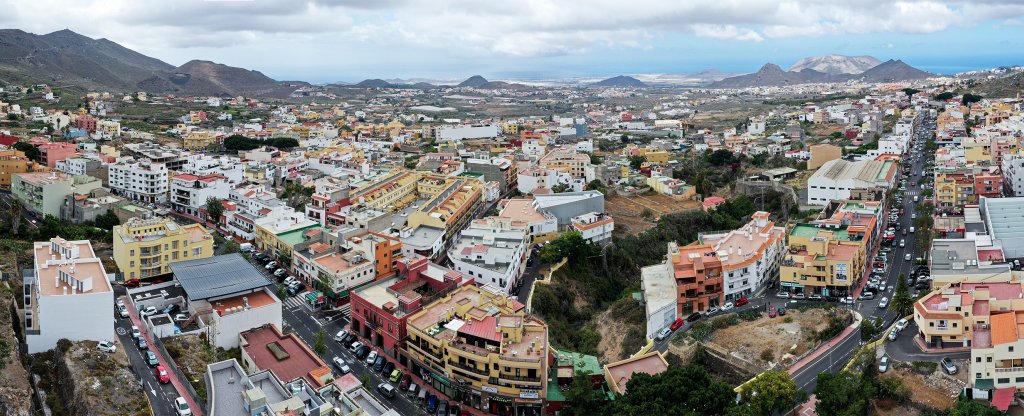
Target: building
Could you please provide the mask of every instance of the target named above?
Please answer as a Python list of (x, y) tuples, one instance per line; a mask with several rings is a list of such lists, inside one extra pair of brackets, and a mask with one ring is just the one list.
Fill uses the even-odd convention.
[(181, 171), (183, 166), (187, 163), (190, 153), (176, 148), (164, 146), (150, 142), (132, 143), (124, 144), (121, 148), (121, 152), (126, 156), (133, 157), (140, 160), (147, 160), (153, 163), (163, 163), (169, 171)]
[(469, 285), (460, 287), (407, 318), (406, 352), (411, 359), (410, 370), (427, 380), (444, 395), (471, 407), (497, 414), (540, 414), (542, 410), (542, 398), (546, 397), (549, 352), (547, 327), (545, 323), (527, 314), (523, 305), (502, 293), (491, 292), (484, 287)]
[(306, 382), (304, 378), (289, 380), (283, 380), (270, 370), (261, 370), (248, 375), (236, 359), (232, 359), (209, 364), (206, 369), (204, 376), (207, 400), (207, 416), (260, 415), (287, 409), (288, 414), (296, 416), (329, 416), (334, 406), (322, 397), (319, 392)]
[(896, 179), (899, 166), (894, 160), (871, 160), (852, 162), (841, 159), (836, 159), (824, 163), (808, 180), (808, 204), (817, 205), (825, 205), (829, 200), (849, 199), (851, 189), (880, 187), (887, 189), (891, 189)]
[(676, 282), (677, 316), (684, 317), (693, 313), (705, 311), (711, 307), (718, 307), (724, 303), (723, 267), (722, 260), (712, 246), (695, 244), (680, 247), (674, 242), (668, 244), (666, 266)]
[(485, 139), (498, 137), (500, 130), (499, 126), (494, 123), (489, 125), (467, 125), (448, 127), (444, 127), (438, 128), (435, 135), (438, 142), (455, 141), (461, 141), (469, 139)]
[(171, 219), (164, 217), (156, 217), (147, 219), (133, 218), (124, 223), (113, 228), (113, 241), (114, 259), (124, 280), (149, 278), (171, 273), (170, 264), (179, 261), (208, 258), (214, 255), (213, 238), (210, 232), (199, 224), (180, 225)]
[[(201, 176), (190, 174), (179, 174), (172, 177), (170, 184), (170, 200), (172, 208), (176, 211), (197, 217), (202, 213), (205, 217), (207, 201), (212, 198), (221, 199), (231, 191), (232, 185), (225, 176), (218, 174), (212, 174)], [(220, 223), (219, 219), (212, 219), (216, 223)]]
[(700, 240), (702, 244), (713, 246), (723, 266), (724, 281), (724, 295), (726, 301), (734, 301), (742, 297), (750, 296), (776, 279), (785, 251), (786, 232), (784, 228), (775, 226), (774, 222), (770, 220), (768, 212), (759, 211), (752, 214), (752, 220), (739, 229), (724, 233), (702, 234)]
[(382, 279), (395, 275), (398, 270), (398, 264), (402, 257), (402, 244), (400, 239), (390, 235), (374, 232), (367, 231), (348, 236), (345, 242), (349, 249), (360, 251), (364, 253), (373, 262), (375, 270), (375, 279)]
[[(255, 328), (283, 325), (282, 314), (282, 303), (270, 289), (271, 283), (255, 266), (238, 253), (222, 255), (173, 263), (171, 268), (174, 275), (173, 282), (163, 283), (182, 289), (188, 304), (187, 309), (191, 317), (200, 319), (206, 325), (209, 342), (215, 347), (227, 349), (239, 347), (239, 333)], [(289, 380), (293, 378), (285, 374), (277, 373), (280, 378)]]
[(951, 283), (968, 282), (1002, 282), (1009, 281), (1011, 277), (1009, 265), (1004, 262), (994, 262), (982, 255), (987, 249), (993, 249), (990, 236), (976, 234), (972, 231), (970, 238), (952, 239), (934, 239), (928, 259), (933, 288), (941, 287)]
[(319, 227), (317, 223), (307, 218), (301, 213), (295, 212), (292, 208), (287, 208), (277, 215), (255, 218), (255, 243), (256, 247), (284, 263), (292, 261), (292, 252), (295, 245), (304, 241), (306, 230)]
[(981, 197), (979, 206), (981, 216), (984, 221), (987, 232), (991, 237), (993, 246), (1001, 247), (1005, 259), (1013, 259), (1024, 258), (1024, 197), (1004, 198), (997, 198)]
[(582, 215), (593, 212), (605, 212), (605, 205), (604, 196), (600, 191), (589, 190), (589, 191), (534, 195), (535, 204), (534, 205), (538, 210), (552, 214), (557, 220), (558, 227), (568, 227), (571, 223), (573, 218)]
[(513, 289), (518, 287), (525, 265), (527, 255), (526, 232), (512, 228), (511, 221), (497, 217), (490, 217), (473, 221), (469, 227), (461, 232), (459, 236), (451, 245), (448, 254), (454, 269), (478, 284), (490, 286), (507, 294), (513, 293)]
[[(125, 199), (111, 194), (104, 188), (98, 188), (86, 195), (76, 194), (66, 196), (64, 202), (60, 208), (60, 220), (75, 224), (81, 224), (85, 222), (94, 222), (98, 216), (103, 215), (110, 211), (117, 215), (120, 211), (130, 215), (125, 218), (143, 215), (133, 215), (119, 208), (129, 205)], [(122, 215), (117, 217), (121, 219)]]
[(102, 180), (106, 180), (108, 176), (108, 168), (100, 160), (87, 157), (70, 157), (57, 162), (55, 169), (73, 176), (78, 175), (88, 175), (98, 178)]
[(425, 226), (445, 229), (445, 238), (450, 238), (469, 221), (473, 218), (483, 201), (482, 192), (484, 187), (484, 183), (476, 179), (461, 177), (455, 178), (433, 175), (427, 175), (417, 182), (417, 193), (426, 200), (408, 216), (408, 226), (414, 228)]
[(323, 243), (315, 243), (303, 249), (293, 251), (293, 269), (298, 270), (296, 274), (303, 277), (307, 284), (312, 284), (316, 289), (324, 292), (326, 296), (332, 299), (347, 299), (351, 289), (365, 284), (374, 281), (376, 274), (373, 260), (364, 252), (357, 250), (350, 250), (340, 245), (333, 247)]
[(959, 210), (965, 206), (979, 204), (979, 197), (997, 198), (1001, 197), (1004, 184), (1003, 176), (997, 167), (981, 168), (972, 166), (949, 169), (937, 168), (935, 174), (935, 206), (940, 209), (949, 210)]
[(334, 376), (329, 366), (300, 339), (295, 333), (283, 334), (276, 325), (270, 324), (244, 331), (237, 334), (241, 351), (241, 365), (247, 373), (254, 373), (264, 370), (270, 371), (281, 380), (292, 380), (301, 379), (317, 390), (327, 386)]
[(512, 160), (504, 158), (495, 158), (487, 159), (471, 158), (465, 161), (466, 172), (483, 174), (485, 182), (499, 182), (499, 191), (503, 195), (510, 190), (517, 188), (517, 166)]
[(45, 164), (51, 169), (55, 168), (58, 162), (68, 158), (76, 156), (78, 153), (78, 148), (75, 143), (63, 142), (52, 142), (48, 143), (45, 143), (38, 146), (41, 162)]
[[(407, 335), (407, 318), (432, 302), (464, 283), (462, 274), (429, 261), (426, 257), (416, 256), (400, 260), (399, 265), (403, 277), (393, 276), (353, 289), (351, 293), (351, 328), (362, 337), (370, 341), (371, 345), (379, 347), (389, 356), (396, 357), (404, 345)], [(409, 360), (404, 355), (399, 357), (399, 363), (408, 366)]]
[(28, 354), (33, 354), (55, 348), (59, 339), (75, 341), (115, 341), (113, 314), (114, 310), (114, 294), (101, 260), (97, 256), (88, 240), (70, 241), (56, 237), (47, 242), (35, 242), (33, 246), (34, 268), (23, 271), (24, 309), (24, 331)]
[(48, 170), (45, 166), (28, 159), (22, 151), (10, 149), (0, 151), (0, 189), (10, 190), (12, 183), (12, 175), (20, 173), (37, 172), (42, 172)]
[(818, 144), (810, 146), (810, 152), (811, 156), (807, 163), (807, 169), (817, 169), (829, 161), (836, 160), (842, 157), (842, 148), (831, 144)]
[(609, 215), (603, 213), (593, 212), (573, 217), (567, 230), (580, 232), (585, 240), (591, 241), (596, 244), (603, 244), (610, 243), (614, 229), (614, 219)]
[(651, 375), (656, 375), (668, 370), (668, 363), (662, 354), (656, 351), (652, 351), (647, 353), (616, 362), (607, 364), (604, 368), (605, 374), (604, 378), (610, 390), (617, 395), (622, 395), (626, 394), (626, 388), (629, 380), (637, 373), (643, 373)]
[(861, 226), (801, 224), (794, 225), (788, 236), (788, 251), (783, 259), (780, 271), (780, 282), (781, 290), (796, 295), (810, 296), (815, 295), (827, 298), (840, 298), (852, 295), (852, 287), (863, 275), (867, 253), (867, 244), (870, 231)]
[(558, 237), (558, 219), (551, 214), (537, 209), (535, 198), (515, 198), (499, 201), (501, 209), (497, 217), (511, 221), (511, 228), (526, 231), (529, 238), (529, 243), (534, 243), (551, 240)]
[(587, 154), (579, 153), (572, 149), (564, 148), (557, 148), (545, 155), (538, 161), (538, 165), (543, 168), (563, 172), (574, 178), (584, 178), (586, 168), (590, 163), (590, 158)]
[(646, 316), (646, 335), (648, 339), (654, 339), (659, 331), (670, 326), (676, 319), (681, 318), (678, 311), (676, 281), (666, 262), (641, 268), (641, 280), (644, 296), (644, 304)]
[(1014, 310), (1024, 310), (1024, 305), (1020, 301), (1021, 292), (1021, 282), (990, 282), (976, 283), (968, 282), (945, 284), (914, 303), (914, 319), (918, 329), (917, 337), (929, 348), (961, 348), (965, 347), (984, 348), (991, 348), (992, 332), (989, 326), (996, 314), (1008, 313), (1012, 315)]
[(130, 199), (145, 203), (164, 203), (168, 201), (169, 182), (169, 169), (166, 164), (153, 162), (148, 160), (136, 161), (129, 159), (121, 159), (117, 163), (109, 165), (108, 183), (111, 190), (115, 193)]
[(985, 319), (979, 319), (975, 326), (970, 363), (969, 384), (980, 390), (993, 390), (997, 393), (1001, 390), (1009, 389), (1011, 398), (1015, 389), (1024, 384), (1024, 368), (1017, 348), (1024, 348), (1024, 337), (1021, 326), (1024, 322), (1024, 311), (1018, 307), (1005, 312), (993, 313), (986, 323), (980, 323)]
[(100, 180), (89, 176), (72, 176), (53, 171), (48, 172), (14, 173), (11, 187), (13, 196), (22, 202), (23, 206), (41, 218), (48, 214), (59, 218), (61, 207), (66, 197), (76, 194), (87, 194), (101, 186)]

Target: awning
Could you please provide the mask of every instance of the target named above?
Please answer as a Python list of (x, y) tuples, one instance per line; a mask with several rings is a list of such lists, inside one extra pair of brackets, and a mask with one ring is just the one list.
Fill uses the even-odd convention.
[(1001, 411), (1006, 412), (1013, 400), (1016, 389), (1011, 387), (1012, 388), (1002, 388), (994, 390), (992, 401), (992, 405)]
[(994, 388), (994, 381), (991, 379), (976, 379), (974, 384), (974, 388), (984, 390), (990, 390)]

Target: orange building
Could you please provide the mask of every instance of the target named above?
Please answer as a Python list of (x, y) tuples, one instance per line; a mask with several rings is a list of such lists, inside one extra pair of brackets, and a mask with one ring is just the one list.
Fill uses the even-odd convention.
[(696, 243), (687, 246), (679, 247), (674, 243), (669, 243), (668, 248), (668, 258), (676, 284), (677, 294), (677, 316), (684, 317), (694, 312), (703, 311), (712, 306), (720, 306), (723, 301), (723, 265), (713, 246)]
[(398, 262), (402, 257), (401, 251), (402, 247), (401, 240), (395, 237), (375, 232), (365, 232), (347, 238), (350, 245), (360, 248), (365, 254), (373, 253), (376, 276), (374, 280), (380, 280), (394, 275), (397, 271), (397, 266)]
[(46, 171), (48, 169), (43, 165), (39, 164), (29, 159), (25, 156), (24, 152), (15, 150), (0, 151), (0, 189), (10, 189), (12, 182), (12, 175), (17, 173), (38, 172)]

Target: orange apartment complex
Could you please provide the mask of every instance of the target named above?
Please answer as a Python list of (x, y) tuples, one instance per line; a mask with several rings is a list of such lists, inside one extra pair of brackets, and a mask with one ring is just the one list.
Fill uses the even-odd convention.
[(684, 317), (695, 312), (705, 311), (712, 306), (718, 306), (722, 304), (724, 295), (723, 286), (723, 264), (713, 246), (696, 243), (681, 247), (674, 243), (669, 243), (667, 259), (672, 271), (672, 275), (676, 282), (677, 302), (677, 316)]

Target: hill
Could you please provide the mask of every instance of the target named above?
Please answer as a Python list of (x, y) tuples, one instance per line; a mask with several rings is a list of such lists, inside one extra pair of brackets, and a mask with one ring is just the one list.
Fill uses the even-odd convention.
[(1016, 72), (984, 80), (978, 81), (969, 87), (968, 90), (973, 93), (992, 98), (1014, 98), (1024, 94), (1024, 72)]
[(708, 85), (712, 88), (736, 88), (791, 85), (809, 83), (842, 82), (853, 80), (880, 83), (924, 79), (933, 75), (913, 67), (899, 60), (890, 59), (859, 74), (829, 74), (805, 67), (799, 71), (784, 71), (775, 64), (765, 64), (758, 72), (726, 78)]
[(480, 75), (474, 75), (460, 83), (455, 86), (458, 87), (482, 88), (490, 82)]
[(637, 88), (645, 88), (649, 86), (647, 84), (633, 77), (622, 75), (612, 77), (592, 84), (592, 86), (603, 87)]
[(867, 70), (855, 77), (855, 79), (860, 79), (867, 82), (889, 82), (925, 79), (932, 76), (933, 74), (920, 70), (909, 65), (900, 60), (893, 60), (891, 59)]
[(367, 79), (355, 84), (354, 83), (354, 87), (363, 88), (388, 88), (394, 85), (390, 83), (381, 79)]
[(804, 69), (811, 69), (820, 72), (832, 75), (845, 74), (859, 74), (882, 63), (880, 60), (870, 56), (849, 56), (832, 54), (830, 55), (805, 57), (788, 69), (792, 72), (798, 72)]
[(207, 61), (194, 60), (178, 67), (129, 49), (107, 39), (93, 39), (68, 30), (38, 35), (14, 29), (0, 30), (0, 80), (12, 83), (29, 83), (40, 82), (59, 85), (76, 85), (87, 89), (119, 91), (144, 91), (161, 94), (170, 93), (190, 95), (227, 95), (286, 96), (297, 83), (276, 81), (258, 72)]

